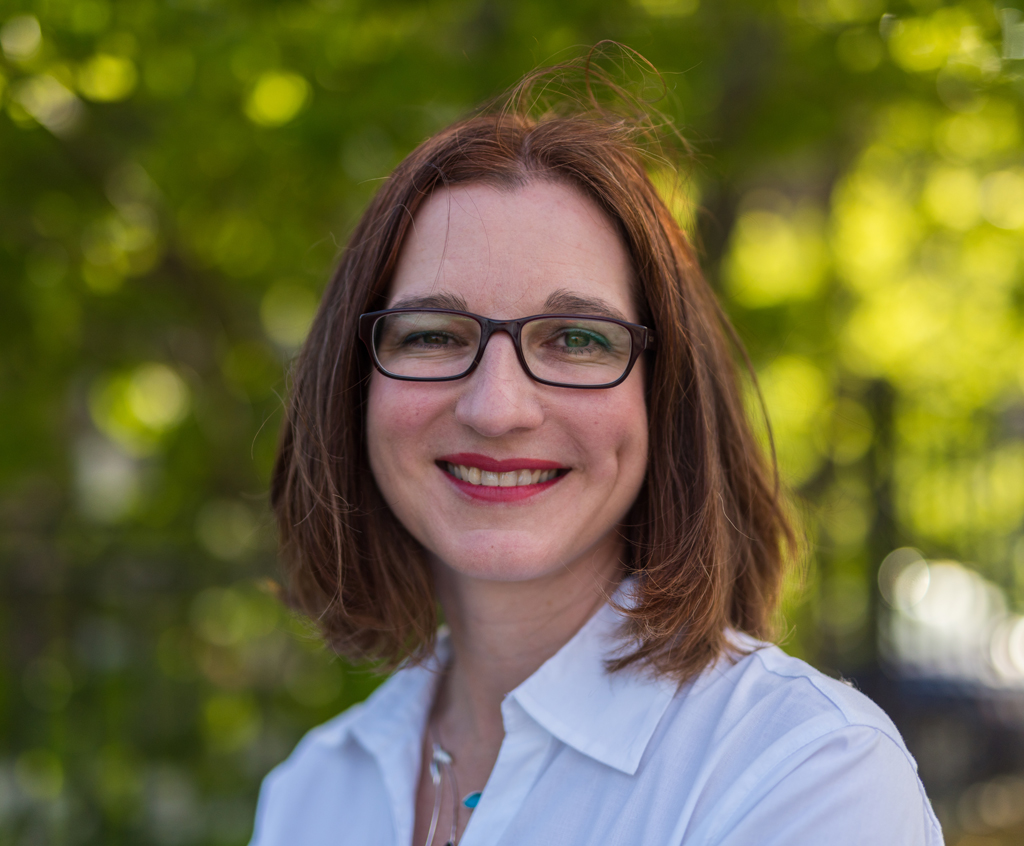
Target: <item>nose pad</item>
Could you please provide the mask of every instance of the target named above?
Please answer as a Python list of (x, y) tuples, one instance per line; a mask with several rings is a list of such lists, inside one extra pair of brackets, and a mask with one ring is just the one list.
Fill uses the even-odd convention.
[(491, 336), (477, 367), (463, 382), (464, 388), (456, 404), (456, 420), (487, 437), (497, 437), (515, 429), (534, 428), (543, 421), (543, 411), (537, 396), (538, 384), (529, 377), (519, 361), (511, 335), (502, 331)]

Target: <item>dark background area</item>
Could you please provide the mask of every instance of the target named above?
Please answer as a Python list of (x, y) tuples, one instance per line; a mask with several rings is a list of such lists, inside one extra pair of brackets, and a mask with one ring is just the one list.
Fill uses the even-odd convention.
[(668, 94), (658, 102), (698, 151), (680, 173), (651, 172), (701, 249), (705, 268), (750, 350), (770, 412), (783, 478), (793, 490), (809, 541), (806, 575), (789, 581), (783, 603), (783, 646), (828, 672), (850, 678), (889, 710), (908, 740), (951, 844), (1024, 844), (1024, 390), (1024, 14), (991, 0), (567, 0), (398, 2), (175, 0), (0, 0), (0, 842), (16, 844), (245, 844), (260, 780), (306, 730), (368, 694), (378, 679), (325, 653), (309, 624), (283, 611), (275, 597), (275, 534), (265, 501), (287, 372), (341, 244), (381, 178), (419, 141), (541, 64), (567, 60), (607, 37), (639, 50), (661, 71)]

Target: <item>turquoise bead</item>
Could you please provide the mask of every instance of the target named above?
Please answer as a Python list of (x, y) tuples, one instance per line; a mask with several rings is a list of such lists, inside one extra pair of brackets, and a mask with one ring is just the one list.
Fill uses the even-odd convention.
[(463, 798), (462, 803), (465, 807), (472, 810), (478, 805), (481, 797), (481, 791), (476, 791), (468, 794)]

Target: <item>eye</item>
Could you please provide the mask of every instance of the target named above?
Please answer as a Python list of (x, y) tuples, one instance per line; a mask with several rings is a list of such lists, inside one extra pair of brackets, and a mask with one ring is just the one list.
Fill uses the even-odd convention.
[(410, 334), (403, 343), (406, 345), (419, 344), (430, 346), (446, 346), (457, 341), (454, 337), (446, 333), (438, 331), (433, 331), (429, 332), (422, 332)]
[(567, 348), (574, 349), (582, 349), (592, 345), (596, 345), (607, 350), (610, 346), (609, 342), (600, 334), (593, 331), (575, 328), (566, 330), (562, 334), (562, 341)]

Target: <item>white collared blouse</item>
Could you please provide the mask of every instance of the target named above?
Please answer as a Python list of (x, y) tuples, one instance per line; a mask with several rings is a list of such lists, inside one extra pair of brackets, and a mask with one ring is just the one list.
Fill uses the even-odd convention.
[[(554, 656), (503, 700), (504, 737), (499, 756), (458, 846), (600, 846), (854, 846), (939, 846), (943, 836), (909, 754), (895, 726), (869, 698), (772, 646), (743, 641), (754, 650), (734, 662), (722, 660), (683, 686), (630, 669), (609, 675), (603, 661), (615, 650), (619, 614), (607, 604)], [(307, 734), (290, 757), (267, 776), (261, 791), (252, 846), (422, 846), (411, 843), (422, 736), (438, 677), (434, 667), (402, 668), (365, 701)]]

